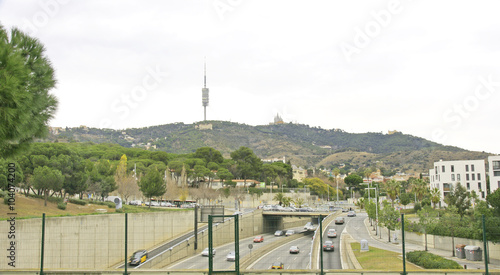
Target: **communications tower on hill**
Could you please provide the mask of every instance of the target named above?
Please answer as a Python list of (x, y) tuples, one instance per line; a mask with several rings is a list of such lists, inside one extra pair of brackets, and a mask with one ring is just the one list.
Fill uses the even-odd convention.
[(206, 60), (204, 63), (204, 86), (202, 89), (202, 104), (204, 108), (204, 121), (206, 121), (206, 107), (208, 106), (209, 100), (209, 90), (206, 86)]

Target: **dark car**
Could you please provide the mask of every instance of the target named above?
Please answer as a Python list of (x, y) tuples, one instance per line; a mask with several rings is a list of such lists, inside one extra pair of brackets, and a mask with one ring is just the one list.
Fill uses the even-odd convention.
[(146, 250), (139, 250), (135, 252), (134, 252), (132, 256), (130, 257), (129, 262), (130, 265), (139, 265), (147, 260), (148, 254)]
[(325, 241), (323, 245), (323, 251), (334, 251), (334, 246), (332, 241)]

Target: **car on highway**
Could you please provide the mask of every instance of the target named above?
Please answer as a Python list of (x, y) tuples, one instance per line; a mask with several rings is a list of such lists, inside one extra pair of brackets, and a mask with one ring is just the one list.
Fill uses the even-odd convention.
[(274, 236), (282, 236), (286, 233), (282, 230), (277, 230), (274, 234)]
[(329, 228), (327, 235), (328, 238), (336, 238), (337, 236), (337, 234), (336, 229), (332, 229), (334, 228), (330, 229)]
[(325, 241), (323, 245), (323, 251), (334, 251), (334, 245), (332, 241)]
[(256, 243), (260, 243), (264, 241), (264, 237), (261, 235), (255, 237), (254, 238), (253, 242)]
[(347, 215), (349, 217), (355, 217), (356, 215), (355, 211), (349, 211)]
[(271, 269), (284, 269), (284, 264), (281, 262), (277, 262), (279, 261), (275, 262), (274, 262), (271, 267)]
[[(209, 254), (209, 248), (205, 248), (202, 252), (201, 255), (203, 256), (207, 256), (208, 258)], [(212, 251), (212, 255), (215, 256), (216, 254), (216, 249), (213, 248)]]
[(339, 217), (335, 218), (335, 224), (344, 224), (345, 220), (344, 217)]
[(129, 264), (132, 265), (139, 265), (147, 260), (148, 254), (146, 250), (138, 250), (133, 253), (129, 260)]
[(285, 234), (285, 236), (290, 236), (296, 233), (295, 232), (294, 230), (287, 230)]
[(310, 231), (314, 231), (315, 228), (312, 222), (307, 222), (305, 226), (304, 225), (304, 229)]
[(232, 251), (228, 253), (226, 257), (226, 260), (229, 261), (235, 261), (236, 259), (235, 251)]
[(300, 250), (298, 246), (291, 246), (289, 250), (289, 253), (292, 254), (297, 254), (301, 251)]

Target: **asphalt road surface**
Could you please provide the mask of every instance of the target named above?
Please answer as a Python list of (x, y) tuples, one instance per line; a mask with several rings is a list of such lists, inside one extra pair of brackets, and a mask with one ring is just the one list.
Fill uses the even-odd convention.
[[(323, 268), (327, 270), (332, 269), (342, 269), (340, 257), (340, 240), (341, 234), (344, 229), (349, 222), (351, 218), (345, 216), (345, 224), (337, 224), (333, 221), (329, 224), (323, 226), (323, 243), (326, 241), (332, 241), (334, 245), (335, 251), (322, 251), (323, 245), (322, 243), (320, 248), (323, 253)], [(328, 238), (327, 233), (330, 228), (336, 229), (337, 233), (337, 238)], [(322, 259), (319, 257), (319, 261)]]

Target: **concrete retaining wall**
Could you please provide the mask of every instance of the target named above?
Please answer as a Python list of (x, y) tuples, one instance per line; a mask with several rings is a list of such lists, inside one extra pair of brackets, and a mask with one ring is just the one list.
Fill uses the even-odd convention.
[[(104, 214), (88, 216), (46, 218), (45, 235), (44, 267), (53, 269), (66, 268), (104, 269), (118, 263), (124, 259), (125, 221), (124, 214)], [(173, 211), (171, 212), (133, 213), (128, 215), (128, 255), (139, 249), (148, 249), (155, 245), (180, 235), (193, 229), (194, 221), (194, 211)], [(16, 244), (16, 269), (40, 268), (42, 224), (42, 219), (16, 220), (15, 240)], [(6, 236), (0, 239), (0, 248), (8, 247), (11, 241), (7, 237), (9, 228), (3, 225), (0, 229), (0, 236)], [(0, 267), (7, 267), (10, 260), (3, 255), (0, 259)]]

